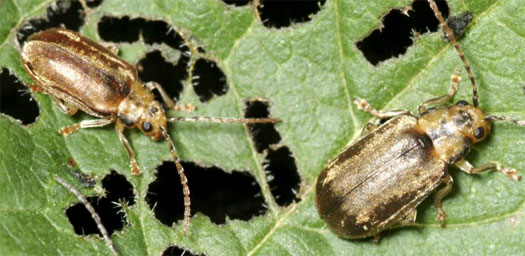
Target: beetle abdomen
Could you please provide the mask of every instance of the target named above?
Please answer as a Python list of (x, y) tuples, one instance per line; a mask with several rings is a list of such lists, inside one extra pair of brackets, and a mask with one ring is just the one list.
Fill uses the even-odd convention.
[(24, 66), (35, 81), (40, 86), (47, 92), (80, 108), (84, 111), (95, 116), (105, 117), (116, 113), (118, 105), (129, 94), (132, 84), (137, 81), (135, 69), (112, 53), (87, 39), (76, 41), (77, 34), (72, 32), (54, 28), (32, 36), (24, 46), (22, 54)]
[(417, 117), (403, 115), (392, 119), (368, 135), (346, 149), (324, 169), (318, 179), (316, 204), (321, 216), (334, 232), (343, 237), (350, 238), (361, 238), (370, 236), (397, 222), (425, 198), (435, 187), (439, 185), (444, 175), (445, 163), (432, 157), (434, 151), (432, 143), (426, 134), (417, 132)]

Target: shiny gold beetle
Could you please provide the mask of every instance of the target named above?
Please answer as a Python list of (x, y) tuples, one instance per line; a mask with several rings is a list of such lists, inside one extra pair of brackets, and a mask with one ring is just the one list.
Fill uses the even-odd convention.
[(470, 149), (471, 145), (484, 139), (490, 131), (492, 121), (499, 120), (510, 122), (525, 127), (525, 122), (498, 116), (487, 116), (478, 106), (477, 88), (468, 63), (454, 37), (434, 2), (429, 0), (430, 5), (463, 62), (473, 86), (473, 105), (469, 105), (466, 101), (460, 101), (454, 106), (426, 108), (430, 106), (446, 103), (454, 96), (461, 79), (458, 72), (452, 76), (452, 83), (447, 95), (427, 101), (419, 106), (419, 115), (413, 115), (405, 110), (383, 112), (375, 110), (364, 100), (354, 100), (360, 109), (370, 113), (380, 119), (392, 118), (377, 128), (372, 125), (365, 127), (363, 138), (346, 148), (326, 166), (319, 176), (316, 187), (316, 205), (320, 216), (338, 236), (349, 239), (358, 239), (374, 236), (378, 237), (379, 232), (395, 225), (401, 225), (415, 221), (416, 215), (416, 206), (441, 184), (446, 185), (435, 194), (434, 202), (437, 212), (437, 218), (444, 227), (446, 215), (440, 204), (452, 187), (453, 180), (447, 172), (447, 165), (454, 164), (462, 171), (472, 174), (491, 169), (495, 169), (504, 173), (511, 178), (519, 180), (516, 170), (505, 168), (495, 161), (476, 168), (464, 159)]
[(168, 108), (176, 108), (174, 103), (165, 92), (160, 85), (154, 82), (143, 83), (138, 77), (137, 70), (113, 52), (91, 40), (71, 31), (59, 28), (48, 30), (32, 35), (24, 45), (21, 54), (24, 68), (36, 84), (29, 87), (34, 91), (42, 91), (52, 97), (64, 113), (72, 116), (79, 109), (100, 119), (86, 120), (71, 126), (60, 129), (59, 134), (68, 135), (83, 128), (101, 127), (115, 122), (115, 129), (130, 158), (130, 163), (134, 174), (140, 174), (140, 170), (135, 158), (135, 154), (123, 133), (124, 128), (133, 128), (137, 127), (146, 135), (157, 141), (163, 136), (168, 143), (172, 156), (177, 168), (183, 187), (185, 209), (184, 218), (184, 232), (186, 233), (189, 222), (190, 212), (190, 194), (183, 168), (179, 161), (175, 148), (167, 131), (167, 122), (192, 121), (224, 122), (231, 123), (273, 123), (279, 120), (272, 118), (256, 118), (248, 119), (201, 117), (175, 117), (167, 118), (164, 110), (159, 102), (155, 100), (151, 91), (157, 88)]

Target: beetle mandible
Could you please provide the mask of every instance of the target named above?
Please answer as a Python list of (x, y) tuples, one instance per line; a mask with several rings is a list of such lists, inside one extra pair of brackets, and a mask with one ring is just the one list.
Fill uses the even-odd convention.
[(185, 210), (184, 215), (184, 234), (189, 226), (190, 210), (190, 193), (184, 170), (177, 155), (174, 145), (167, 131), (167, 122), (196, 121), (201, 121), (225, 123), (274, 123), (280, 120), (273, 118), (225, 118), (203, 117), (167, 117), (165, 111), (160, 103), (156, 101), (151, 91), (156, 88), (168, 108), (179, 109), (159, 84), (155, 82), (143, 83), (138, 77), (137, 70), (114, 52), (93, 41), (67, 29), (57, 28), (46, 30), (32, 35), (24, 45), (21, 52), (23, 66), (36, 84), (28, 86), (34, 91), (41, 91), (49, 95), (54, 99), (61, 111), (69, 115), (75, 114), (79, 109), (99, 119), (85, 120), (73, 125), (60, 129), (59, 133), (66, 136), (83, 128), (102, 127), (115, 122), (115, 129), (130, 158), (130, 165), (134, 174), (140, 174), (140, 170), (135, 157), (135, 153), (124, 135), (124, 128), (131, 129), (137, 127), (146, 135), (156, 141), (163, 137), (167, 142), (178, 172), (183, 188)]
[(464, 159), (473, 143), (481, 141), (489, 134), (492, 121), (499, 120), (525, 126), (525, 121), (499, 116), (486, 115), (478, 106), (477, 86), (467, 60), (433, 0), (427, 0), (450, 40), (456, 49), (464, 65), (473, 88), (473, 102), (471, 106), (465, 101), (460, 101), (451, 106), (430, 107), (448, 102), (455, 94), (461, 79), (458, 71), (452, 76), (450, 89), (446, 95), (426, 101), (418, 107), (418, 115), (413, 115), (408, 110), (379, 111), (373, 108), (364, 100), (354, 100), (358, 108), (367, 112), (380, 119), (391, 119), (379, 127), (370, 124), (365, 127), (362, 138), (344, 149), (335, 159), (331, 160), (318, 177), (316, 188), (316, 206), (320, 216), (338, 236), (349, 239), (358, 239), (374, 236), (378, 238), (381, 231), (393, 226), (406, 224), (414, 222), (416, 217), (416, 206), (441, 184), (446, 185), (435, 194), (434, 203), (437, 210), (437, 219), (444, 228), (446, 216), (441, 203), (452, 187), (453, 180), (447, 171), (447, 166), (453, 164), (463, 171), (471, 174), (493, 169), (504, 173), (511, 178), (520, 180), (515, 169), (507, 168), (496, 162), (491, 162), (476, 168)]

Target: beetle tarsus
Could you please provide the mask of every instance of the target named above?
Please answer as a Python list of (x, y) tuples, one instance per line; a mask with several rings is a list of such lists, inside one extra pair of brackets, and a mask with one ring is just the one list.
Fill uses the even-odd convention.
[(136, 161), (132, 162), (131, 161), (132, 172), (133, 174), (139, 176), (137, 175), (141, 175), (140, 168), (139, 168), (137, 163), (136, 162)]
[(486, 171), (491, 170), (495, 170), (501, 172), (511, 179), (518, 181), (521, 179), (521, 175), (517, 175), (517, 170), (512, 168), (505, 168), (504, 165), (498, 162), (491, 162), (475, 168), (469, 162), (465, 160), (462, 160), (458, 162), (457, 161), (456, 165), (459, 169), (467, 173), (472, 174), (480, 173)]
[(442, 208), (438, 208), (437, 211), (437, 213), (436, 220), (440, 222), (440, 226), (443, 228), (447, 227), (446, 226), (446, 221), (445, 223), (446, 218), (446, 214), (443, 210)]
[(364, 99), (359, 100), (355, 98), (354, 97), (353, 102), (357, 107), (359, 110), (370, 113), (371, 114), (375, 117), (382, 120), (385, 119), (389, 119), (396, 116), (404, 114), (409, 114), (411, 113), (407, 110), (398, 110), (384, 111), (380, 111), (374, 108)]
[(78, 122), (77, 124), (70, 126), (64, 127), (59, 130), (58, 133), (62, 135), (67, 136), (74, 132), (79, 130), (80, 129), (80, 125)]

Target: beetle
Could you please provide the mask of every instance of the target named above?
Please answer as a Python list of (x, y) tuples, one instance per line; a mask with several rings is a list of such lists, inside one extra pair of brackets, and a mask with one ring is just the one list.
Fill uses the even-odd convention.
[(159, 92), (166, 106), (171, 109), (186, 109), (176, 105), (158, 83), (154, 82), (143, 83), (138, 77), (138, 72), (134, 67), (119, 57), (117, 53), (75, 32), (60, 28), (53, 28), (32, 35), (23, 46), (21, 53), (23, 66), (36, 84), (28, 86), (34, 91), (39, 91), (50, 95), (56, 102), (60, 110), (69, 115), (75, 114), (79, 109), (99, 119), (85, 120), (71, 126), (60, 128), (59, 133), (66, 136), (83, 128), (102, 127), (115, 122), (115, 129), (129, 156), (133, 174), (140, 175), (140, 169), (137, 163), (134, 152), (124, 134), (124, 128), (132, 129), (136, 127), (152, 139), (156, 141), (163, 137), (167, 142), (183, 187), (185, 209), (184, 214), (184, 234), (189, 224), (190, 210), (190, 193), (185, 174), (167, 129), (167, 122), (196, 121), (203, 121), (225, 123), (276, 123), (280, 119), (272, 118), (245, 118), (185, 117), (167, 117), (162, 105), (154, 97), (151, 91), (155, 88)]
[(452, 187), (453, 181), (447, 170), (447, 165), (455, 165), (461, 170), (470, 174), (477, 173), (492, 169), (502, 172), (512, 179), (520, 180), (515, 169), (505, 167), (495, 161), (476, 168), (463, 158), (468, 154), (472, 144), (481, 141), (488, 136), (493, 121), (500, 120), (524, 126), (525, 122), (504, 117), (487, 115), (478, 106), (477, 87), (468, 62), (434, 2), (429, 0), (430, 5), (463, 62), (473, 88), (473, 105), (462, 100), (451, 106), (437, 106), (447, 102), (453, 97), (461, 80), (459, 71), (452, 75), (450, 89), (446, 95), (425, 102), (419, 106), (417, 116), (406, 110), (380, 111), (374, 109), (364, 100), (353, 99), (359, 109), (370, 113), (378, 119), (390, 119), (379, 127), (372, 124), (367, 125), (363, 130), (363, 136), (356, 142), (346, 147), (323, 169), (318, 178), (316, 186), (316, 207), (320, 216), (334, 233), (343, 238), (350, 239), (360, 239), (374, 236), (378, 240), (380, 232), (390, 227), (406, 225), (415, 221), (417, 211), (416, 207), (433, 191), (442, 184), (446, 185), (435, 193), (434, 204), (437, 210), (437, 219), (444, 228), (446, 216), (441, 203)]

